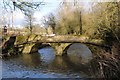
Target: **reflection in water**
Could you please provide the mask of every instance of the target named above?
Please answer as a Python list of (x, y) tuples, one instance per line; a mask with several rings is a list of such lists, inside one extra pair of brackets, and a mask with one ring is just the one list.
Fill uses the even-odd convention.
[(44, 48), (37, 51), (40, 53), (41, 57), (40, 57), (43, 63), (44, 62), (46, 64), (50, 64), (53, 60), (55, 57), (54, 49), (50, 47), (46, 48)]
[[(72, 72), (76, 72), (80, 73), (78, 72), (85, 73), (87, 75), (91, 75), (89, 72), (89, 66), (87, 66), (79, 62), (78, 61), (77, 63), (75, 58), (74, 60), (75, 56), (72, 61), (71, 57), (66, 56), (64, 59), (64, 60), (66, 63), (68, 67), (67, 66), (68, 70), (72, 70)], [(77, 58), (77, 60), (78, 60), (78, 59)]]
[[(54, 51), (55, 50), (50, 47), (46, 48), (44, 48), (37, 51), (40, 53), (26, 54), (20, 55), (16, 57), (12, 58), (12, 57), (7, 59), (3, 59), (3, 69), (2, 69), (3, 71), (2, 76), (5, 77), (20, 77), (18, 78), (28, 77), (41, 78), (39, 77), (45, 78), (47, 78), (64, 77), (62, 78), (67, 77), (88, 77), (89, 73), (90, 74), (88, 70), (88, 66), (86, 66), (80, 62), (82, 61), (80, 60), (84, 60), (80, 57), (81, 55), (85, 58), (86, 56), (83, 56), (86, 55), (87, 55), (87, 52), (83, 51), (84, 52), (86, 53), (83, 55), (80, 51), (75, 51), (78, 50), (82, 50), (80, 49), (85, 50), (79, 46), (77, 47), (75, 47), (76, 45), (77, 44), (73, 45), (73, 50), (71, 50), (71, 54), (68, 49), (68, 54), (67, 56), (61, 56), (63, 57), (57, 56), (55, 56)], [(91, 57), (90, 53), (88, 53), (89, 56), (90, 57)], [(69, 48), (69, 49), (72, 48), (72, 46)], [(82, 47), (84, 47), (83, 45)]]
[(54, 60), (50, 66), (52, 66), (49, 68), (52, 68), (54, 70), (58, 70), (59, 68), (59, 72), (63, 72), (69, 69), (68, 68), (68, 67), (66, 63), (63, 58), (64, 57), (58, 56), (57, 55), (54, 59)]
[(23, 64), (26, 66), (33, 67), (37, 67), (41, 65), (41, 61), (40, 56), (38, 53), (33, 53), (33, 55), (29, 54), (23, 54), (21, 58), (23, 60)]
[(77, 64), (82, 63), (86, 63), (90, 61), (93, 57), (92, 58), (92, 53), (86, 45), (80, 43), (76, 43), (72, 45), (71, 45), (68, 50), (67, 53), (70, 58), (70, 59), (76, 61), (73, 63), (80, 62)]

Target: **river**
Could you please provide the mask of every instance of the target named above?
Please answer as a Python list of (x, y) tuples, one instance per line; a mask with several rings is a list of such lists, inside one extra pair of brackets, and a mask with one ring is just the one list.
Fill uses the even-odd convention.
[(53, 48), (49, 47), (44, 48), (40, 49), (39, 49), (37, 53), (28, 54), (24, 54), (18, 55), (13, 56), (1, 59), (2, 61), (2, 78), (87, 78), (91, 77), (91, 74), (89, 70), (89, 66), (85, 66), (84, 64), (88, 62), (92, 59), (92, 54), (88, 47), (84, 45), (79, 43), (80, 44), (76, 43), (76, 44), (71, 45), (69, 49), (68, 48), (67, 56), (55, 56), (55, 52)]

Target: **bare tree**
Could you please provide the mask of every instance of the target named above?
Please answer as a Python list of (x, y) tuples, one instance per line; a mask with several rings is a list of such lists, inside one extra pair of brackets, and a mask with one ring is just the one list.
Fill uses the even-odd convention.
[(55, 28), (56, 24), (55, 17), (52, 13), (48, 16), (48, 25), (52, 28), (53, 32), (54, 35), (55, 33)]
[(29, 2), (22, 0), (23, 1), (19, 0), (2, 0), (3, 7), (7, 12), (8, 9), (15, 10), (17, 9), (15, 8), (17, 8), (24, 12), (24, 14), (27, 14), (28, 13), (28, 9), (34, 9), (35, 10), (40, 9), (41, 4), (42, 5), (45, 5), (45, 1), (44, 3), (43, 0), (41, 0), (37, 2), (29, 1)]
[(49, 27), (49, 25), (52, 29), (54, 35), (55, 33), (55, 28), (56, 24), (55, 17), (52, 13), (48, 15), (49, 16), (44, 17), (42, 21), (45, 26), (45, 27)]
[(26, 25), (28, 26), (26, 26), (27, 28), (30, 32), (32, 35), (32, 31), (34, 26), (33, 22), (34, 24), (35, 19), (33, 15), (35, 13), (31, 12), (29, 14), (25, 16)]
[[(30, 15), (30, 11), (36, 12), (34, 11), (39, 10), (40, 10), (42, 5), (45, 5), (45, 2), (42, 0), (37, 1), (39, 2), (35, 2), (32, 0), (27, 2), (26, 0), (1, 0), (0, 5), (1, 9), (2, 7), (1, 13), (4, 9), (6, 13), (4, 14), (9, 13), (13, 14), (12, 15), (12, 28), (14, 24), (14, 19), (13, 21), (14, 17), (13, 12), (18, 9), (22, 11), (20, 12), (23, 12), (28, 20), (28, 21), (30, 24), (29, 25), (32, 25), (31, 21), (32, 22), (31, 14), (32, 15), (31, 13)], [(32, 30), (31, 26), (29, 27), (31, 31), (32, 31)], [(4, 15), (3, 13), (2, 15)]]

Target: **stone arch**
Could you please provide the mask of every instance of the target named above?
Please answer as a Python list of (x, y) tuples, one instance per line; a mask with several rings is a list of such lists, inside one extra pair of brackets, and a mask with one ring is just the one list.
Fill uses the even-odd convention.
[(39, 48), (40, 48), (42, 43), (37, 43), (33, 45), (31, 49), (31, 54), (33, 52), (37, 52)]
[[(93, 53), (97, 51), (95, 50), (99, 51), (101, 49), (105, 48), (105, 47), (98, 45), (97, 45), (90, 43), (79, 43), (86, 46), (87, 46), (89, 50)], [(67, 53), (68, 48), (72, 45), (76, 43), (71, 43), (67, 46), (66, 47), (63, 51), (64, 54), (68, 54)]]
[(55, 51), (55, 55), (60, 56), (64, 55), (63, 54), (63, 51), (67, 46), (71, 44), (72, 43), (48, 43)]
[[(67, 51), (70, 46), (76, 43), (71, 43), (67, 46), (66, 47), (63, 51), (64, 54), (67, 54)], [(79, 43), (82, 45), (85, 45), (91, 52), (91, 47), (90, 49), (91, 46), (87, 44), (83, 43)]]
[[(47, 45), (45, 46), (49, 46), (52, 47), (55, 51), (55, 55), (61, 55), (59, 56), (67, 55), (67, 51), (70, 46), (76, 43), (46, 43)], [(88, 44), (82, 43), (80, 44), (85, 45), (91, 52), (94, 51), (90, 49), (92, 49), (90, 45)]]
[(36, 52), (40, 49), (47, 47), (52, 47), (50, 43), (44, 43), (46, 44), (42, 43), (36, 43), (32, 46), (31, 51), (32, 52)]
[[(85, 43), (77, 43), (79, 44), (86, 47), (88, 49), (92, 52), (93, 51), (90, 45)], [(64, 53), (66, 56), (67, 52), (67, 51), (70, 47), (71, 46), (76, 43), (71, 43), (67, 46), (66, 47), (63, 51), (63, 55)]]
[(37, 52), (39, 48), (40, 49), (43, 48), (47, 46), (51, 46), (47, 44), (37, 43), (27, 43), (29, 44), (24, 44), (24, 45), (21, 51), (23, 52), (21, 53), (30, 53)]
[(63, 51), (63, 55), (67, 55), (67, 51), (70, 46), (74, 44), (75, 43), (70, 43)]
[[(87, 45), (85, 43), (78, 43), (77, 45), (79, 46), (76, 46), (76, 43), (72, 43), (67, 46), (63, 51), (63, 54), (65, 54), (70, 57), (71, 60), (75, 60), (76, 62), (79, 62), (80, 61), (81, 63), (86, 63), (89, 62), (90, 60), (93, 59), (93, 55), (91, 49), (89, 48), (90, 46)], [(69, 49), (71, 45), (72, 46), (73, 44), (75, 44), (75, 46), (74, 47), (71, 47), (72, 49), (75, 49), (75, 51), (74, 50)], [(68, 49), (70, 50), (68, 51)], [(76, 47), (75, 46), (76, 46)]]
[[(60, 55), (60, 56), (68, 54), (67, 53), (67, 51), (70, 46), (76, 43), (35, 43), (37, 44), (32, 44), (31, 47), (31, 51), (29, 52), (34, 52), (39, 51), (37, 50), (48, 46), (52, 47), (55, 51), (55, 55)], [(92, 49), (91, 45), (83, 43), (80, 43), (88, 47), (88, 48), (92, 53), (93, 51), (93, 47)]]

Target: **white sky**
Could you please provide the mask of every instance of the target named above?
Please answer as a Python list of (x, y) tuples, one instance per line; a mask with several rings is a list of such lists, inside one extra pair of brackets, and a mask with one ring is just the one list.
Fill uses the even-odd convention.
[[(41, 7), (40, 11), (36, 11), (34, 14), (35, 20), (36, 18), (36, 23), (40, 23), (41, 22), (41, 18), (46, 15), (50, 13), (50, 12), (54, 12), (55, 10), (58, 6), (61, 0), (45, 0), (43, 1), (47, 4), (42, 6)], [(14, 11), (13, 17), (14, 15), (13, 19), (14, 17), (14, 25), (17, 26), (24, 25), (25, 21), (25, 19), (23, 18), (25, 18), (23, 13), (19, 10), (16, 9), (16, 11)], [(11, 25), (12, 23), (12, 14), (9, 13), (5, 15), (4, 14), (4, 10), (3, 12), (0, 12), (0, 16), (2, 13), (2, 17), (3, 16), (5, 16), (8, 22), (9, 22), (9, 18), (11, 20), (10, 23)], [(22, 1), (33, 1), (38, 2), (39, 1), (39, 2), (44, 0), (21, 0)], [(2, 9), (1, 4), (2, 6), (2, 0), (0, 0), (0, 11)]]
[[(42, 17), (45, 16), (50, 13), (53, 12), (53, 13), (56, 12), (57, 7), (59, 6), (61, 0), (43, 0), (48, 3), (46, 5), (41, 7), (41, 10), (34, 13), (34, 16), (36, 20), (36, 23), (40, 24), (41, 22)], [(14, 23), (15, 25), (19, 25), (23, 24), (24, 18), (24, 14), (21, 13), (23, 12), (17, 11), (15, 12), (14, 13)], [(89, 0), (87, 0), (87, 1), (88, 1)], [(87, 6), (87, 5), (86, 4), (86, 6)]]
[[(45, 3), (46, 1), (46, 5), (41, 6), (41, 10), (39, 12), (35, 12), (34, 16), (36, 19), (36, 23), (40, 24), (41, 20), (42, 17), (45, 16), (51, 12), (56, 12), (56, 10), (60, 3), (60, 1), (63, 1), (61, 0), (44, 0)], [(14, 25), (18, 26), (23, 25), (24, 25), (24, 20), (25, 22), (24, 18), (24, 14), (23, 13), (19, 11), (15, 11), (14, 14)], [(100, 1), (105, 2), (111, 2), (115, 0), (78, 0), (81, 2), (95, 2), (98, 1), (96, 2)], [(41, 0), (20, 0), (23, 1), (33, 1), (37, 2), (38, 1), (43, 1)], [(9, 18), (10, 15), (11, 17), (11, 14), (10, 14), (6, 16), (8, 17), (7, 18)], [(86, 3), (86, 7), (88, 7), (90, 6)], [(0, 6), (1, 4), (1, 0), (0, 1)], [(119, 1), (120, 1), (120, 0), (116, 0)], [(1, 5), (0, 8), (1, 10)], [(2, 15), (4, 14), (3, 12)]]

